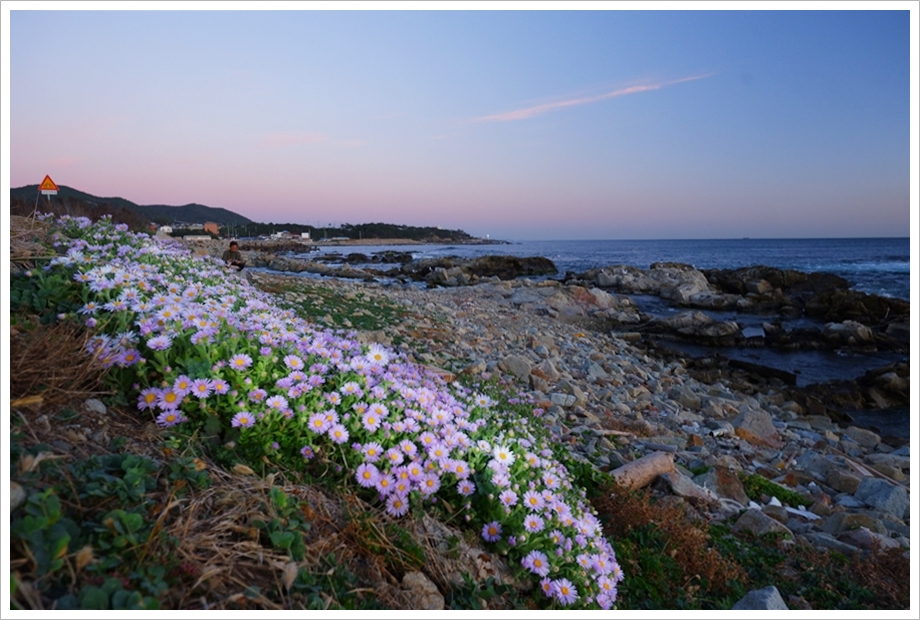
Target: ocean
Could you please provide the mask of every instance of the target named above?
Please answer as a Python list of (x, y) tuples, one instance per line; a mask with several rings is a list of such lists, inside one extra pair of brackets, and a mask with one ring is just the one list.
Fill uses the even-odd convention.
[(855, 290), (909, 300), (910, 288), (910, 238), (896, 238), (659, 240), (636, 240), (522, 241), (491, 245), (479, 245), (321, 246), (323, 253), (361, 252), (368, 255), (385, 250), (411, 252), (415, 258), (446, 256), (474, 257), (491, 254), (546, 257), (555, 263), (561, 274), (620, 264), (646, 268), (656, 262), (677, 262), (689, 264), (699, 269), (720, 268), (736, 268), (759, 265), (810, 272), (831, 272), (847, 279)]

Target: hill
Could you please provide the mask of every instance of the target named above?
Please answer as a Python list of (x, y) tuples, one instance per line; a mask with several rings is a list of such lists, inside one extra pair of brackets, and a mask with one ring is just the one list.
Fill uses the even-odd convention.
[[(97, 206), (108, 206), (127, 209), (153, 222), (161, 224), (170, 224), (174, 222), (199, 223), (210, 221), (223, 225), (244, 225), (254, 223), (249, 219), (225, 208), (217, 208), (194, 203), (179, 206), (161, 205), (139, 205), (129, 200), (119, 197), (98, 197), (60, 184), (57, 199), (73, 199)], [(10, 189), (11, 198), (34, 200), (38, 190), (38, 184)]]

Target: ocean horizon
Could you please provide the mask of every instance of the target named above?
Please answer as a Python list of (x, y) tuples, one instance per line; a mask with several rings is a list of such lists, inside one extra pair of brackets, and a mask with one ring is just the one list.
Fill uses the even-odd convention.
[(859, 237), (855, 238), (764, 238), (657, 240), (527, 240), (478, 245), (444, 243), (439, 244), (385, 245), (366, 244), (343, 246), (319, 246), (323, 253), (346, 253), (358, 252), (370, 255), (380, 251), (391, 250), (411, 253), (414, 258), (431, 258), (445, 256), (474, 257), (493, 254), (520, 256), (542, 256), (553, 261), (561, 275), (570, 272), (577, 273), (613, 265), (626, 265), (648, 269), (655, 262), (677, 262), (691, 265), (698, 269), (734, 269), (758, 265), (807, 272), (823, 272), (836, 274), (846, 279), (854, 290), (908, 300), (910, 296), (910, 237)]

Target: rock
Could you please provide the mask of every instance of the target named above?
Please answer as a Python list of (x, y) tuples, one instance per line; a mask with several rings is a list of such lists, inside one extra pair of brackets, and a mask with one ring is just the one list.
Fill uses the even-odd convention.
[(416, 571), (412, 571), (405, 574), (402, 581), (402, 586), (407, 592), (410, 602), (409, 608), (417, 610), (443, 610), (445, 602), (444, 598), (441, 594), (436, 585), (423, 573)]
[(867, 529), (882, 534), (888, 534), (887, 530), (880, 520), (865, 514), (856, 514), (841, 512), (837, 512), (824, 519), (821, 525), (822, 531), (832, 534), (837, 535), (843, 532), (860, 528)]
[(762, 589), (749, 592), (732, 607), (733, 610), (789, 610), (778, 589), (774, 586), (769, 586)]
[(872, 431), (855, 426), (850, 426), (845, 429), (845, 435), (853, 441), (868, 450), (874, 449), (881, 441), (880, 436)]
[(27, 495), (23, 487), (17, 482), (11, 480), (10, 487), (10, 512), (15, 510), (26, 501)]
[(836, 491), (852, 495), (855, 494), (863, 479), (862, 477), (848, 471), (836, 468), (828, 468), (826, 478), (827, 484)]
[(735, 435), (754, 445), (767, 446), (779, 449), (784, 444), (769, 414), (760, 409), (745, 408), (731, 421)]
[(697, 484), (691, 479), (676, 471), (664, 473), (659, 476), (659, 483), (664, 485), (673, 494), (686, 499), (692, 504), (696, 505), (714, 503), (718, 501), (718, 497), (711, 491)]
[(839, 541), (867, 551), (877, 548), (883, 551), (888, 549), (899, 548), (900, 544), (895, 540), (889, 537), (869, 530), (864, 528), (846, 531), (838, 536)]
[(885, 454), (877, 453), (869, 455), (866, 459), (869, 463), (875, 466), (886, 466), (900, 470), (910, 470), (910, 457), (898, 455), (891, 453)]
[(782, 524), (757, 509), (750, 509), (741, 515), (732, 528), (733, 533), (737, 533), (749, 532), (755, 536), (760, 537), (768, 533), (777, 533), (794, 538), (792, 532)]
[(524, 380), (530, 373), (532, 368), (532, 364), (528, 358), (520, 355), (513, 355), (503, 358), (499, 363), (499, 368), (504, 371), (514, 375), (518, 378)]
[(858, 548), (850, 544), (838, 540), (829, 534), (818, 532), (811, 532), (803, 535), (804, 539), (811, 543), (815, 547), (837, 552), (851, 558), (858, 554)]
[(709, 489), (720, 497), (724, 498), (731, 499), (743, 505), (748, 505), (750, 498), (746, 495), (741, 482), (737, 475), (731, 471), (728, 467), (720, 466), (714, 466), (707, 472), (698, 475), (693, 478), (693, 481), (704, 488)]
[(104, 403), (97, 399), (89, 399), (85, 401), (84, 406), (86, 410), (105, 415), (107, 411), (107, 409)]
[(855, 499), (882, 512), (889, 514), (897, 518), (901, 518), (908, 512), (910, 505), (909, 494), (905, 488), (877, 478), (868, 478), (863, 480), (854, 496)]

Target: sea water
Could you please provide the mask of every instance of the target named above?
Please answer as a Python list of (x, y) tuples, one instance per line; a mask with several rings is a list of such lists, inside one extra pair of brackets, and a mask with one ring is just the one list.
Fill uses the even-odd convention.
[[(370, 255), (385, 250), (408, 252), (416, 259), (450, 256), (469, 258), (486, 255), (542, 256), (553, 261), (561, 275), (570, 272), (578, 273), (612, 265), (626, 265), (647, 269), (655, 262), (675, 262), (689, 264), (698, 269), (731, 269), (758, 265), (809, 272), (833, 273), (846, 279), (854, 290), (908, 300), (910, 295), (910, 238), (897, 238), (658, 240), (631, 240), (527, 241), (480, 245), (450, 244), (379, 246), (372, 245), (320, 246), (323, 253), (347, 254), (354, 252)], [(906, 355), (887, 353), (847, 353), (827, 351), (784, 352), (763, 348), (728, 349), (711, 350), (690, 345), (682, 346), (690, 355), (703, 355), (716, 351), (730, 357), (794, 372), (799, 386), (841, 379), (855, 379), (871, 369), (909, 359)], [(636, 300), (644, 312), (659, 316), (679, 311), (651, 296), (635, 296)], [(741, 313), (709, 313), (718, 320), (736, 320), (744, 326), (753, 326), (764, 322), (764, 317)], [(789, 323), (786, 328), (807, 326)], [(367, 265), (381, 269), (385, 265)]]
[(526, 241), (481, 245), (444, 244), (387, 246), (320, 246), (323, 253), (341, 253), (358, 252), (370, 255), (378, 251), (389, 250), (409, 252), (416, 258), (455, 256), (467, 258), (493, 254), (520, 256), (541, 256), (552, 260), (561, 274), (615, 265), (625, 265), (647, 268), (656, 262), (675, 262), (689, 264), (698, 269), (731, 269), (758, 265), (809, 272), (824, 272), (833, 273), (847, 279), (855, 290), (909, 300), (910, 284), (910, 238), (795, 239), (643, 240), (602, 240)]

